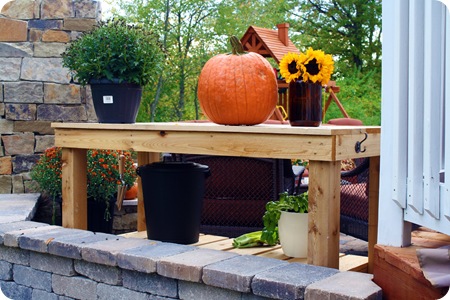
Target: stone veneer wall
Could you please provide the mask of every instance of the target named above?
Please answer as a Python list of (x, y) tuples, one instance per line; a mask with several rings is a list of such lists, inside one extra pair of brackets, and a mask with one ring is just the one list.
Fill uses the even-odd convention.
[(15, 0), (6, 4), (1, 11), (0, 18), (0, 179), (0, 194), (31, 192), (35, 191), (29, 177), (29, 171), (44, 150), (54, 145), (54, 133), (50, 126), (51, 122), (88, 122), (96, 120), (89, 91), (73, 83), (67, 69), (62, 67), (61, 55), (68, 43), (76, 38), (83, 32), (92, 28), (101, 17), (100, 2), (91, 0)]
[(382, 290), (371, 280), (373, 275), (353, 272), (343, 272), (333, 269), (297, 263), (291, 263), (281, 260), (201, 248), (193, 246), (159, 242), (145, 239), (129, 238), (74, 229), (70, 229), (33, 222), (20, 221), (11, 223), (0, 224), (0, 287), (6, 296), (13, 299), (131, 299), (228, 299), (232, 300), (295, 299), (317, 300), (328, 299), (382, 299)]

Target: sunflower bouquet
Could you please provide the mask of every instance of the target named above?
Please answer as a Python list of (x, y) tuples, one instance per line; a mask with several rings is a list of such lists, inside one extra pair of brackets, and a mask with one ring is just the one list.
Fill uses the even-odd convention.
[(313, 48), (309, 48), (305, 53), (294, 53), (290, 52), (285, 55), (282, 59), (279, 66), (280, 68), (280, 73), (287, 83), (294, 81), (300, 78), (305, 82), (319, 83), (323, 86), (327, 84), (334, 69), (334, 62), (332, 56), (320, 50), (313, 50)]

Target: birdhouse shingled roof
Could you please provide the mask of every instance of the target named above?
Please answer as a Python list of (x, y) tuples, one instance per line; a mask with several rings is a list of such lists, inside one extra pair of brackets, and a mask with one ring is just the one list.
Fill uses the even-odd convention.
[(245, 51), (260, 53), (263, 57), (272, 57), (279, 64), (283, 56), (288, 52), (299, 53), (299, 51), (289, 38), (288, 33), (289, 23), (277, 24), (278, 31), (270, 29), (253, 26), (249, 27), (241, 39)]

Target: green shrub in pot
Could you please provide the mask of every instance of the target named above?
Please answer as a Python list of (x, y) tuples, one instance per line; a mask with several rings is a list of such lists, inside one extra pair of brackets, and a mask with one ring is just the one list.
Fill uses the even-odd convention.
[(102, 22), (91, 31), (84, 34), (72, 43), (62, 55), (63, 61), (63, 66), (68, 68), (76, 81), (83, 85), (90, 84), (95, 112), (99, 123), (135, 123), (141, 100), (143, 87), (149, 83), (153, 82), (161, 72), (161, 66), (163, 59), (161, 48), (157, 37), (150, 29), (138, 24), (128, 24), (123, 18), (117, 18)]
[(120, 82), (126, 82), (136, 84), (142, 86), (146, 85), (159, 75), (163, 58), (161, 48), (157, 35), (143, 25), (137, 24), (128, 24), (124, 18), (116, 18), (105, 21), (101, 21), (93, 30), (82, 34), (79, 38), (72, 42), (62, 55), (63, 61), (63, 66), (70, 70), (76, 81), (83, 85), (87, 84), (93, 79), (108, 79), (112, 81), (116, 79)]

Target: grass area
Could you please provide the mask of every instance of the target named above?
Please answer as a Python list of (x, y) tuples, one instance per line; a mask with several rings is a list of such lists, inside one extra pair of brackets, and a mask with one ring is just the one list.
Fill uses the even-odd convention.
[[(372, 72), (363, 76), (354, 75), (348, 78), (336, 81), (336, 85), (340, 87), (340, 92), (336, 94), (342, 104), (350, 117), (360, 119), (364, 125), (381, 125), (381, 93), (380, 74)], [(324, 123), (333, 118), (341, 118), (343, 116), (336, 104), (332, 103), (329, 108), (325, 117)], [(324, 100), (325, 102), (329, 94), (323, 94)]]

